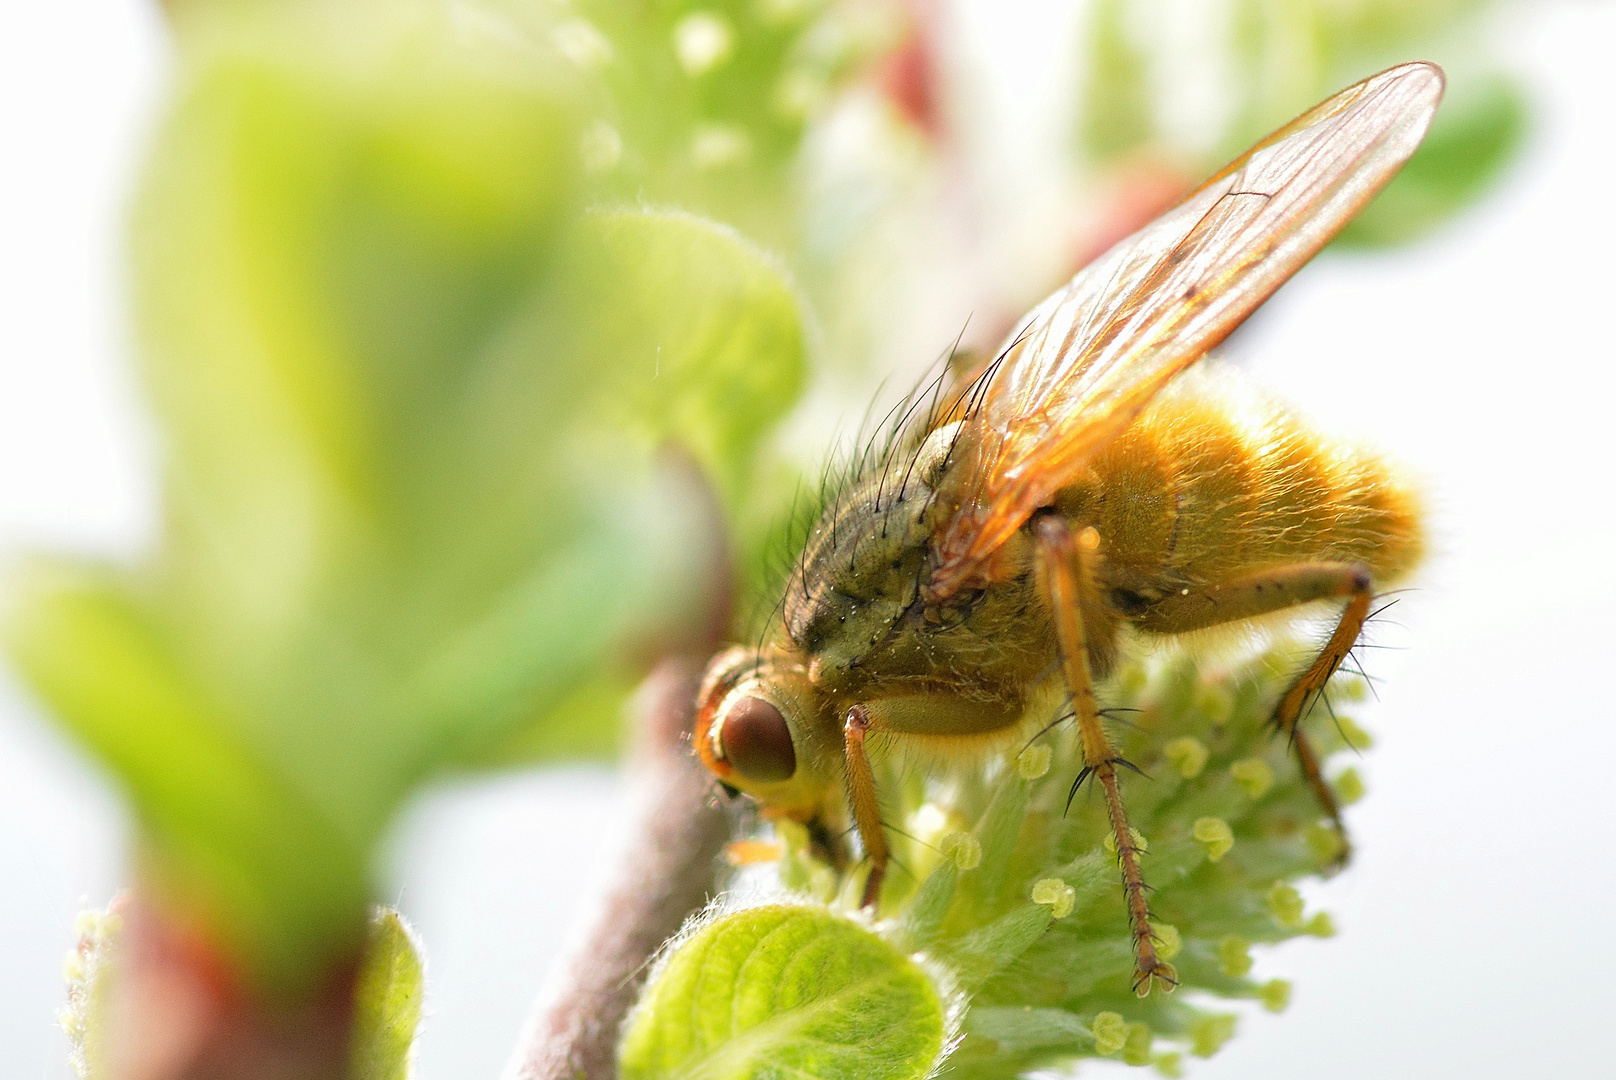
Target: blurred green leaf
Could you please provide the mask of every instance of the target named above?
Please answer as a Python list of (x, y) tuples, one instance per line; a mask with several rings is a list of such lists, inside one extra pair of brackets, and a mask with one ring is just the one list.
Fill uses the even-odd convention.
[(161, 549), (139, 569), (119, 572), (42, 563), (25, 577), (7, 629), (11, 647), (39, 695), (118, 772), (136, 802), (154, 875), (178, 902), (196, 905), (265, 980), (289, 986), (362, 933), (370, 849), (400, 802), (424, 779), (470, 762), (509, 760), (511, 745), (544, 754), (608, 748), (599, 688), (626, 680), (635, 660), (706, 625), (723, 572), (721, 499), (738, 506), (757, 440), (793, 401), (802, 380), (803, 351), (797, 295), (772, 260), (730, 230), (684, 214), (589, 209), (579, 164), (580, 121), (572, 77), (501, 35), (466, 27), (435, 4), (351, 2), (226, 6), (182, 20), (179, 84), (136, 201), (132, 248), (143, 374), (164, 437), (166, 516)]
[(535, 762), (565, 760), (607, 760), (615, 756), (623, 744), (625, 704), (637, 685), (636, 673), (627, 664), (607, 664), (592, 677), (576, 686), (556, 703), (517, 729), (509, 739), (489, 747), (485, 752), (469, 755), (466, 764), (486, 768), (520, 765)]
[[(677, 213), (614, 212), (592, 214), (587, 225), (597, 242), (585, 248), (587, 262), (575, 275), (594, 286), (591, 294), (569, 296), (569, 305), (589, 321), (580, 331), (595, 353), (578, 361), (612, 364), (624, 369), (624, 394), (611, 403), (620, 423), (651, 443), (675, 442), (695, 457), (731, 500), (737, 500), (751, 463), (749, 451), (795, 399), (804, 379), (797, 299), (773, 261), (732, 232), (697, 218)], [(669, 303), (669, 297), (698, 292), (701, 303)]]
[(297, 969), (347, 945), (351, 910), (365, 901), (361, 853), (288, 779), (263, 762), (228, 724), (229, 704), (207, 699), (179, 668), (159, 626), (132, 598), (124, 584), (105, 571), (39, 560), (26, 568), (9, 591), (4, 643), (19, 669), (64, 724), (117, 773), (131, 795), (142, 824), (145, 856), (158, 862), (175, 900), (211, 916), (222, 935), (269, 965), (264, 975), (272, 980), (290, 978)]
[(833, 1080), (917, 1080), (931, 1072), (944, 1044), (944, 1011), (936, 989), (921, 968), (871, 931), (847, 919), (807, 906), (770, 906), (722, 916), (686, 939), (654, 978), (627, 1026), (619, 1066), (626, 1080), (736, 1080), (755, 1077), (799, 1076)]
[[(522, 689), (540, 671), (557, 668), (587, 637), (591, 624), (612, 626), (604, 601), (621, 591), (658, 600), (625, 618), (645, 639), (666, 611), (694, 608), (693, 587), (719, 588), (730, 568), (680, 537), (720, 531), (716, 505), (679, 462), (694, 462), (735, 513), (744, 510), (746, 484), (759, 440), (795, 399), (803, 379), (803, 348), (796, 296), (772, 261), (733, 232), (689, 215), (643, 211), (602, 211), (586, 214), (572, 239), (556, 288), (542, 298), (537, 316), (513, 339), (518, 355), (549, 354), (547, 366), (523, 360), (510, 368), (514, 382), (497, 381), (501, 402), (544, 396), (520, 381), (564, 367), (596, 380), (563, 415), (546, 416), (542, 407), (520, 422), (529, 429), (540, 416), (558, 445), (556, 469), (587, 477), (597, 493), (623, 488), (612, 474), (628, 469), (650, 477), (656, 489), (611, 503), (611, 512), (587, 528), (568, 570), (554, 579), (570, 600), (539, 591), (476, 628), (434, 667), (420, 696), (457, 716), (506, 686), (505, 708), (483, 710), (493, 726), (482, 740), (463, 739), (463, 753), (478, 758), (497, 742), (496, 760), (527, 752), (599, 749), (615, 740), (625, 679), (619, 671), (588, 676), (593, 683), (572, 683), (585, 695), (566, 703)], [(679, 452), (654, 470), (647, 462), (671, 446)], [(461, 735), (476, 730), (477, 720), (453, 720)], [(637, 565), (656, 570), (636, 584), (631, 576)], [(523, 637), (541, 626), (546, 635)]]

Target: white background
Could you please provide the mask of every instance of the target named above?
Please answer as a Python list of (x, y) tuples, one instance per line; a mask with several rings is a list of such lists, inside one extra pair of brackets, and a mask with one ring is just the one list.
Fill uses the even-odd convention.
[[(1410, 463), (1430, 489), (1437, 554), (1403, 617), (1407, 650), (1380, 667), (1392, 677), (1364, 719), (1379, 740), (1364, 765), (1371, 795), (1349, 813), (1361, 854), (1348, 875), (1307, 892), (1341, 927), (1336, 940), (1297, 942), (1259, 957), (1258, 975), (1293, 979), (1294, 1004), (1282, 1018), (1256, 1012), (1218, 1058), (1190, 1065), (1198, 1078), (1422, 1076), (1482, 1078), (1610, 1075), (1616, 1068), (1616, 901), (1616, 694), (1609, 689), (1616, 591), (1612, 311), (1615, 307), (1616, 9), (1584, 2), (1532, 8), (1509, 21), (1503, 47), (1535, 93), (1536, 119), (1528, 148), (1499, 189), (1435, 239), (1400, 257), (1322, 259), (1279, 295), (1239, 344), (1248, 368), (1330, 430), (1364, 434)], [(0, 10), (0, 548), (46, 546), (117, 555), (137, 550), (156, 521), (152, 444), (126, 369), (118, 254), (121, 208), (144, 128), (161, 91), (167, 46), (150, 0), (9, 0)], [(429, 945), (430, 1014), (419, 1049), (424, 1080), (497, 1076), (533, 997), (588, 909), (628, 820), (628, 786), (605, 771), (553, 771), (434, 794), (408, 813), (391, 857), (393, 890)], [(65, 1044), (52, 1025), (75, 911), (106, 901), (118, 883), (126, 823), (111, 785), (47, 726), (9, 683), (0, 682), (0, 1077), (65, 1079)], [(979, 46), (1014, 70), (1036, 70), (1050, 45), (1015, 37), (1013, 21)]]

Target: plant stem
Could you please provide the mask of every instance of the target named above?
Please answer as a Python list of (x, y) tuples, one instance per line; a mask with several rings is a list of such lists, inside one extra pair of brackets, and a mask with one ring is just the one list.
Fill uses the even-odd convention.
[(615, 1052), (620, 1024), (646, 979), (652, 954), (716, 893), (716, 863), (730, 831), (724, 813), (712, 804), (712, 779), (689, 753), (688, 740), (701, 668), (690, 658), (664, 660), (644, 683), (635, 702), (636, 733), (630, 765), (645, 796), (643, 821), (594, 928), (553, 995), (539, 1002), (507, 1074), (508, 1080), (609, 1080), (617, 1075)]

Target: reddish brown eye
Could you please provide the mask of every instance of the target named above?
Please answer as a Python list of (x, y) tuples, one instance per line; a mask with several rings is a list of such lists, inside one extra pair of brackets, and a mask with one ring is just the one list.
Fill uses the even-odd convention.
[(734, 702), (723, 719), (720, 736), (723, 756), (743, 779), (755, 782), (775, 782), (789, 779), (795, 772), (796, 760), (789, 729), (780, 711), (767, 701), (754, 697), (743, 697)]

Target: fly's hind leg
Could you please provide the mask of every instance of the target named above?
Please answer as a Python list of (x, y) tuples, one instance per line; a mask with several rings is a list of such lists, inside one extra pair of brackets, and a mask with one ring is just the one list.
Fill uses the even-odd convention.
[(1339, 846), (1332, 868), (1339, 869), (1350, 859), (1350, 845), (1338, 801), (1322, 773), (1316, 753), (1299, 724), (1310, 704), (1323, 694), (1326, 684), (1352, 649), (1368, 617), (1372, 582), (1370, 571), (1359, 563), (1309, 562), (1280, 566), (1169, 598), (1154, 605), (1140, 623), (1141, 628), (1154, 633), (1179, 633), (1252, 617), (1321, 600), (1346, 598), (1347, 604), (1332, 635), (1307, 669), (1294, 681), (1277, 703), (1270, 721), (1287, 738), (1296, 755), (1302, 773), (1337, 832)]
[(1349, 598), (1338, 624), (1320, 653), (1277, 703), (1271, 721), (1277, 730), (1285, 734), (1294, 748), (1302, 772), (1337, 831), (1339, 846), (1332, 863), (1333, 869), (1339, 870), (1350, 860), (1351, 848), (1338, 801), (1323, 775), (1311, 744), (1299, 725), (1309, 701), (1323, 694), (1327, 683), (1354, 646), (1368, 617), (1371, 597), (1371, 579), (1368, 570), (1359, 566), (1343, 568), (1336, 582), (1338, 594)]
[(1099, 535), (1090, 527), (1075, 535), (1061, 517), (1047, 514), (1036, 522), (1037, 560), (1040, 583), (1053, 615), (1066, 681), (1071, 694), (1084, 760), (1084, 774), (1093, 776), (1102, 789), (1121, 867), (1137, 967), (1133, 990), (1142, 997), (1148, 995), (1154, 982), (1159, 981), (1169, 990), (1177, 985), (1177, 972), (1157, 955), (1138, 849), (1130, 831), (1118, 784), (1117, 766), (1125, 763), (1112, 745), (1098, 715), (1083, 617), (1084, 605), (1099, 602), (1094, 569), (1099, 556)]

